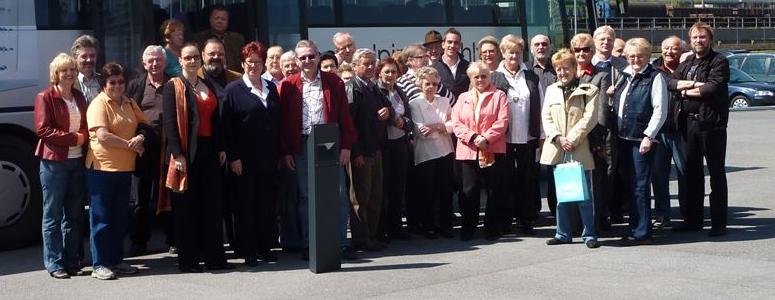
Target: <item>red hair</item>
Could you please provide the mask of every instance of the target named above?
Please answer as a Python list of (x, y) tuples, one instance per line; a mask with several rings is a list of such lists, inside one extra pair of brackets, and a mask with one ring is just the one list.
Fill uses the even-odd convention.
[(254, 54), (257, 54), (262, 61), (266, 61), (267, 55), (267, 49), (262, 43), (253, 41), (245, 45), (242, 49), (241, 53), (243, 61)]

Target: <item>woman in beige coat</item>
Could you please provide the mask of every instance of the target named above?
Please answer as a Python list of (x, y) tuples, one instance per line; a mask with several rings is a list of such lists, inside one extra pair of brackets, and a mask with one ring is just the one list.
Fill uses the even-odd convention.
[[(587, 172), (587, 179), (589, 182), (590, 170), (594, 169), (594, 162), (587, 139), (587, 135), (597, 122), (597, 110), (596, 101), (598, 94), (598, 89), (594, 85), (586, 84), (580, 84), (576, 74), (576, 59), (568, 49), (562, 49), (552, 56), (552, 63), (557, 73), (558, 81), (547, 88), (542, 113), (542, 122), (546, 137), (541, 155), (540, 163), (553, 166), (564, 162), (565, 156), (581, 163)], [(572, 233), (570, 221), (572, 212), (578, 207), (584, 227), (582, 237), (587, 247), (592, 248), (599, 247), (595, 230), (592, 203), (591, 198), (589, 201), (557, 203), (557, 229), (555, 237), (546, 241), (547, 245), (567, 244), (572, 242)]]

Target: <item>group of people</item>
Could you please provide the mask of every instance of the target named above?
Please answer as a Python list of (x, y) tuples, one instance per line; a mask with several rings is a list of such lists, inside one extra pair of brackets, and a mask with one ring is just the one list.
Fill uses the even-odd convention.
[[(382, 251), (388, 241), (410, 239), (413, 233), (429, 239), (454, 237), (453, 199), (458, 199), (461, 241), (477, 237), (482, 191), (486, 196), (483, 237), (491, 241), (511, 232), (515, 223), (522, 234), (532, 235), (541, 208), (540, 169), (573, 160), (582, 163), (594, 196), (589, 201), (553, 203), (552, 176), (548, 176), (550, 209), (556, 216), (557, 232), (546, 244), (568, 244), (579, 228), (586, 247), (598, 248), (597, 233), (622, 220), (624, 201), (629, 208), (629, 229), (621, 242), (631, 246), (650, 243), (652, 227), (669, 226), (671, 217), (668, 181), (672, 158), (678, 172), (682, 223), (671, 226), (676, 231), (702, 230), (704, 186), (703, 157), (707, 160), (711, 178), (711, 237), (726, 233), (727, 196), (724, 160), (726, 142), (728, 61), (712, 49), (713, 29), (701, 22), (689, 29), (691, 50), (676, 36), (663, 41), (661, 59), (649, 64), (651, 44), (640, 37), (625, 42), (622, 59), (613, 55), (615, 32), (608, 26), (572, 37), (569, 48), (553, 52), (548, 36), (537, 34), (529, 43), (515, 35), (482, 38), (478, 44), (480, 61), (468, 62), (460, 53), (463, 35), (452, 27), (443, 33), (429, 31), (423, 44), (411, 44), (391, 57), (379, 59), (372, 49), (358, 48), (348, 32), (333, 35), (334, 50), (321, 53), (313, 41), (301, 40), (289, 51), (245, 40), (227, 29), (228, 13), (215, 9), (210, 17), (211, 29), (198, 35), (198, 42), (184, 42), (181, 23), (171, 20), (161, 26), (167, 46), (148, 46), (142, 54), (144, 73), (129, 81), (121, 64), (107, 63), (96, 73), (97, 40), (90, 36), (78, 37), (69, 54), (58, 54), (50, 64), (50, 84), (35, 100), (35, 126), (40, 140), (37, 148), (44, 199), (44, 263), (51, 277), (64, 278), (80, 274), (83, 255), (81, 236), (85, 199), (89, 201), (92, 278), (108, 279), (138, 271), (124, 261), (126, 233), (131, 235), (130, 255), (144, 255), (154, 214), (172, 216), (164, 226), (168, 244), (175, 247), (181, 273), (235, 268), (225, 256), (224, 240), (251, 268), (261, 261), (276, 261), (275, 248), (300, 251), (303, 259), (308, 259), (309, 245), (307, 140), (315, 125), (336, 123), (339, 131), (339, 236), (343, 260), (355, 259), (358, 251)], [(655, 193), (655, 219), (652, 223), (651, 185)], [(533, 59), (522, 61), (528, 46)], [(130, 193), (138, 199), (130, 208)]]

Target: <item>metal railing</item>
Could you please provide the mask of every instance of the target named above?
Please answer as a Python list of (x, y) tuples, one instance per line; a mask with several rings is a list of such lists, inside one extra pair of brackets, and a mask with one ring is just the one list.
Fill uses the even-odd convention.
[[(598, 24), (603, 25), (610, 25), (616, 30), (640, 30), (663, 29), (685, 29), (691, 27), (694, 22), (701, 21), (707, 23), (714, 28), (745, 29), (752, 29), (773, 28), (775, 18), (771, 17), (716, 17), (698, 18), (676, 17), (654, 17), (650, 18), (644, 17), (616, 17), (614, 18), (598, 19)], [(579, 24), (586, 24), (587, 20), (579, 19)]]

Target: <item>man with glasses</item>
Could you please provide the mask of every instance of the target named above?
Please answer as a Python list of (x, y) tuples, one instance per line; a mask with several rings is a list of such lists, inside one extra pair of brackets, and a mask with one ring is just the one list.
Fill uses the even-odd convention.
[(334, 34), (332, 39), (335, 50), (335, 55), (339, 64), (342, 64), (344, 62), (350, 63), (352, 61), (354, 52), (356, 48), (356, 46), (350, 33), (344, 32), (338, 32)]
[[(550, 37), (539, 33), (530, 40), (530, 50), (533, 56), (526, 64), (526, 68), (534, 72), (539, 77), (539, 88), (541, 92), (541, 103), (543, 103), (543, 96), (548, 86), (556, 82), (557, 78), (556, 72), (551, 61), (552, 47)], [(554, 178), (549, 170), (547, 180), (547, 201), (551, 214), (555, 215), (556, 203), (556, 196), (554, 182)], [(541, 198), (540, 193), (536, 193), (536, 205), (533, 206), (536, 211), (536, 215), (541, 211)], [(542, 144), (543, 143), (539, 143), (539, 151)], [(540, 163), (538, 167), (541, 168)]]
[(443, 40), (441, 34), (435, 30), (431, 30), (426, 33), (423, 45), (428, 55), (427, 59), (428, 63), (426, 65), (430, 65), (435, 62), (440, 60), (443, 52), (442, 44)]
[(704, 177), (703, 158), (705, 159), (709, 173), (711, 191), (709, 196), (712, 227), (708, 234), (712, 237), (726, 235), (728, 204), (728, 194), (725, 164), (727, 137), (727, 127), (729, 111), (728, 89), (729, 75), (729, 62), (723, 55), (713, 50), (713, 30), (707, 23), (697, 22), (689, 29), (690, 43), (693, 53), (680, 63), (668, 82), (668, 86), (671, 92), (677, 93), (680, 110), (676, 120), (678, 131), (686, 141), (686, 172), (687, 194), (680, 205), (684, 223), (673, 227), (674, 231), (701, 231), (704, 219), (703, 209), (705, 182)]
[[(460, 32), (454, 28), (449, 28), (444, 35), (444, 41), (442, 42), (444, 53), (439, 61), (433, 62), (431, 66), (438, 71), (442, 84), (448, 87), (456, 99), (464, 92), (469, 90), (470, 86), (470, 81), (466, 73), (469, 63), (467, 60), (465, 60), (460, 52), (462, 45), (462, 36)], [(450, 98), (450, 103), (453, 107), (455, 102)]]
[[(296, 186), (298, 198), (298, 217), (301, 221), (302, 241), (302, 259), (309, 259), (308, 177), (307, 144), (307, 139), (311, 133), (314, 124), (338, 123), (340, 148), (339, 163), (343, 167), (350, 163), (350, 152), (356, 139), (356, 134), (350, 114), (343, 81), (334, 74), (319, 71), (318, 66), (319, 53), (316, 45), (307, 39), (297, 42), (294, 53), (301, 72), (289, 76), (281, 83), (280, 100), (282, 115), (282, 122), (280, 130), (280, 152), (282, 165), (292, 173), (294, 181), (290, 186)], [(347, 228), (350, 206), (346, 193), (344, 167), (340, 174), (340, 238), (343, 259), (356, 259), (347, 237)]]

